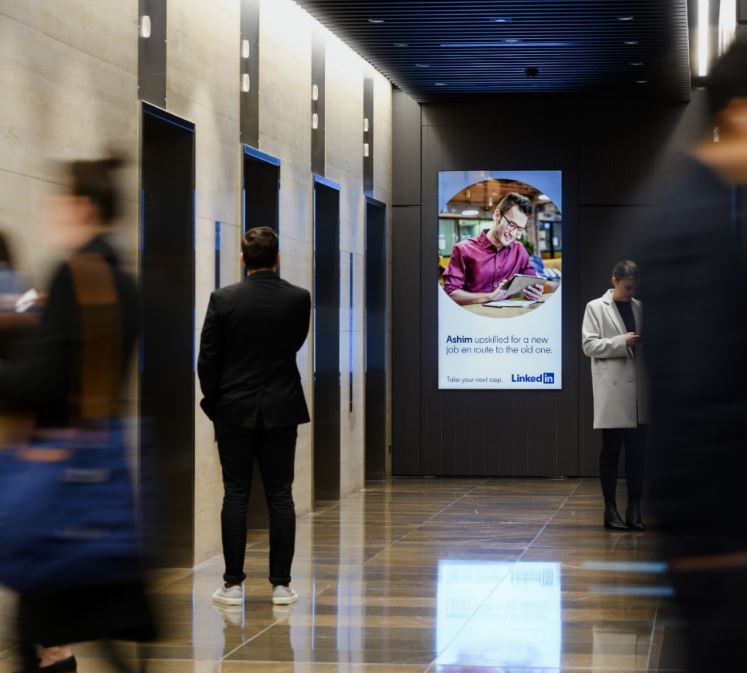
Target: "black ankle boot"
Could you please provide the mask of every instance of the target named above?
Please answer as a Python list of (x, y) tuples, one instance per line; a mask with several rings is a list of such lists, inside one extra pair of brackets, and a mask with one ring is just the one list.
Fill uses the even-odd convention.
[(626, 509), (626, 521), (627, 525), (631, 530), (638, 531), (644, 531), (645, 527), (643, 523), (640, 508), (640, 504), (637, 502), (630, 502)]
[(605, 507), (604, 515), (604, 527), (609, 530), (616, 530), (623, 531), (628, 529), (619, 514), (615, 505)]
[[(45, 666), (37, 665), (37, 668), (32, 669), (33, 673), (76, 673), (77, 669), (77, 663), (75, 657), (73, 656), (60, 660), (52, 664)], [(19, 672), (17, 673), (27, 673), (27, 671)]]

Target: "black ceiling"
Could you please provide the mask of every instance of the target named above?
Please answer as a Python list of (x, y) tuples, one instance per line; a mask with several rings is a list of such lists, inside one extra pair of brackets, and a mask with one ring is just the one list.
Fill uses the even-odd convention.
[(358, 52), (399, 87), (421, 102), (490, 93), (521, 92), (590, 92), (613, 95), (689, 99), (690, 86), (687, 0), (435, 0), (297, 0), (304, 8)]

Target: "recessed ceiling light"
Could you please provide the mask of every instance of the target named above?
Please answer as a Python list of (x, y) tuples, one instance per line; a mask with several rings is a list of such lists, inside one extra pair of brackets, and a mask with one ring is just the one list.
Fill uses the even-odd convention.
[(618, 17), (619, 22), (620, 21), (628, 22), (634, 20), (634, 17), (632, 16), (622, 16)]
[(440, 87), (446, 86), (446, 83), (442, 82), (435, 82), (435, 86), (439, 86)]
[(476, 216), (480, 214), (478, 209), (468, 209), (463, 211), (462, 210), (462, 215), (470, 217), (471, 216)]
[(642, 79), (644, 80), (636, 80), (636, 83), (639, 84), (644, 84), (648, 83), (648, 80)]
[(418, 68), (429, 68), (430, 66), (430, 64), (417, 63), (414, 65)]
[(381, 24), (385, 23), (385, 20), (383, 19), (379, 19), (369, 18), (368, 21), (369, 23), (374, 24)]
[(624, 43), (625, 45), (632, 46), (638, 45), (640, 43), (636, 40), (628, 40), (624, 41)]
[(398, 42), (393, 44), (393, 46), (398, 47), (407, 47), (410, 45), (407, 43), (402, 42)]
[(635, 62), (630, 62), (630, 66), (637, 67), (642, 66), (645, 64), (641, 61), (633, 61)]

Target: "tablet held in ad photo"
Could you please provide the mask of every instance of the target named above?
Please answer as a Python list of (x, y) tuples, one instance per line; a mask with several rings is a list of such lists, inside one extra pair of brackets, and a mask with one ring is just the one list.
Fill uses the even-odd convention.
[(439, 210), (438, 233), (439, 389), (560, 389), (562, 385), (562, 285), (563, 263), (562, 208), (562, 175), (560, 171), (443, 171), (439, 173)]

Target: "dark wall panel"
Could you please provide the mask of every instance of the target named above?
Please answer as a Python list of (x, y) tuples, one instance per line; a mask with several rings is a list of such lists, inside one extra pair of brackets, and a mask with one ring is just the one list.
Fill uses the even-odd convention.
[(420, 442), (420, 269), (420, 207), (394, 207), (392, 213), (392, 283), (393, 287), (392, 298), (392, 470), (393, 474), (406, 475), (422, 474)]
[[(652, 219), (653, 208), (644, 206), (584, 206), (579, 210), (579, 228), (582, 233), (579, 243), (580, 258), (586, 261), (580, 270), (579, 321), (583, 319), (584, 306), (590, 301), (600, 296), (609, 288), (612, 269), (617, 261), (636, 257), (640, 241), (644, 240)], [(601, 443), (600, 433), (593, 432), (593, 402), (589, 359), (582, 354), (580, 361), (580, 406), (579, 410), (580, 428), (580, 473), (595, 476), (598, 471), (598, 454)]]
[(393, 95), (393, 117), (392, 140), (396, 153), (396, 159), (393, 163), (392, 169), (393, 173), (393, 205), (412, 205), (420, 203), (421, 123), (421, 106), (403, 92), (394, 90)]
[[(690, 105), (646, 105), (616, 101), (589, 101), (557, 96), (511, 97), (470, 105), (455, 103), (422, 106), (420, 135), (410, 128), (418, 116), (412, 102), (401, 92), (394, 95), (394, 203), (413, 206), (393, 210), (393, 474), (489, 475), (560, 475), (597, 474), (597, 438), (593, 435), (589, 364), (580, 347), (580, 328), (585, 303), (608, 288), (611, 266), (622, 257), (632, 256), (651, 223), (651, 209), (658, 197), (657, 182), (676, 158), (673, 149), (688, 144), (708, 130), (704, 93), (695, 90)], [(563, 278), (563, 391), (438, 391), (437, 387), (437, 294), (436, 283), (437, 171), (474, 169), (563, 170), (564, 273)], [(422, 143), (419, 167), (413, 155), (413, 137)], [(416, 169), (422, 185), (419, 196), (409, 176)], [(412, 410), (415, 399), (419, 402), (419, 415)]]
[(386, 325), (387, 303), (386, 228), (386, 205), (369, 201), (366, 205), (366, 277), (365, 286), (366, 308), (365, 397), (365, 476), (367, 480), (381, 480), (386, 478)]
[[(555, 475), (576, 473), (578, 468), (577, 378), (578, 340), (573, 338), (573, 326), (576, 322), (575, 296), (578, 268), (573, 253), (577, 210), (574, 187), (576, 180), (575, 145), (563, 127), (548, 123), (546, 115), (533, 115), (496, 128), (489, 117), (476, 117), (468, 110), (463, 120), (454, 108), (450, 125), (428, 125), (423, 127), (423, 197), (421, 239), (421, 371), (423, 472), (427, 474), (460, 475)], [(564, 178), (563, 223), (569, 254), (564, 255), (563, 295), (564, 333), (563, 391), (480, 391), (438, 390), (437, 327), (437, 278), (436, 274), (438, 170), (507, 169), (522, 170), (538, 169), (561, 170)], [(428, 111), (424, 110), (424, 119), (429, 122)]]

